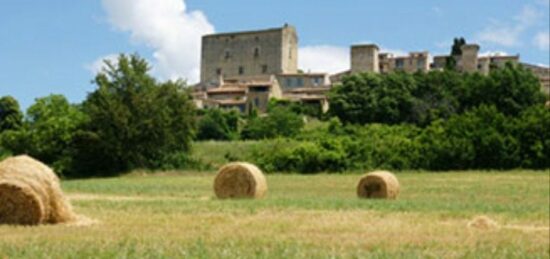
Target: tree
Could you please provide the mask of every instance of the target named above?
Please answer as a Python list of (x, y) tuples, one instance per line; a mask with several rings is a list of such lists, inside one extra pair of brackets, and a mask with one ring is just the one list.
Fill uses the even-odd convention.
[(416, 83), (413, 76), (409, 74), (400, 72), (383, 75), (363, 73), (344, 77), (341, 85), (334, 87), (329, 94), (329, 101), (331, 105), (329, 112), (333, 115), (338, 117), (343, 123), (353, 123), (362, 124), (374, 122), (392, 124), (397, 124), (411, 120), (411, 111), (414, 104), (413, 92), (416, 87)]
[(27, 116), (24, 122), (24, 125), (16, 130), (10, 130), (6, 131), (2, 138), (3, 145), (14, 154), (28, 154), (44, 162), (53, 166), (57, 173), (64, 174), (71, 164), (71, 154), (69, 148), (75, 133), (86, 122), (86, 115), (76, 106), (70, 104), (64, 96), (60, 95), (52, 95), (45, 97), (36, 99), (36, 101), (27, 111)]
[(482, 105), (495, 105), (498, 110), (506, 115), (517, 116), (524, 110), (534, 105), (544, 103), (544, 97), (540, 90), (540, 83), (536, 77), (528, 70), (519, 65), (515, 65), (511, 63), (506, 63), (505, 67), (492, 69), (488, 77), (477, 74), (469, 75), (465, 75), (466, 86), (465, 95), (462, 101), (464, 110)]
[(17, 100), (10, 96), (5, 96), (0, 98), (0, 133), (6, 130), (15, 130), (22, 126), (23, 116), (18, 103)]
[(190, 94), (185, 88), (185, 83), (180, 81), (159, 83), (148, 73), (150, 68), (145, 60), (137, 55), (120, 55), (116, 64), (106, 61), (107, 67), (95, 77), (94, 83), (99, 87), (88, 96), (83, 105), (84, 110), (90, 119), (86, 129), (79, 132), (73, 143), (75, 151), (76, 167), (74, 172), (96, 175), (111, 175), (138, 168), (159, 168), (166, 157), (179, 153), (184, 154), (190, 150), (191, 142), (195, 132), (195, 110)]
[(438, 119), (446, 119), (457, 112), (460, 106), (460, 94), (464, 88), (463, 81), (461, 75), (456, 72), (447, 70), (445, 71), (432, 71), (428, 73), (419, 73), (415, 74), (416, 87), (413, 92), (415, 99), (412, 109), (412, 117), (410, 121), (420, 126), (426, 126)]
[(250, 118), (241, 133), (243, 139), (259, 139), (274, 138), (280, 136), (289, 137), (296, 136), (304, 126), (304, 122), (302, 116), (293, 112), (289, 108), (281, 107), (274, 107), (267, 116)]
[(197, 139), (202, 140), (234, 140), (238, 138), (238, 133), (239, 115), (237, 111), (233, 110), (229, 112), (225, 112), (221, 110), (217, 109), (208, 109), (205, 113), (200, 119), (198, 123), (198, 130)]
[(447, 59), (445, 68), (448, 70), (456, 70), (457, 61), (457, 57), (459, 57), (462, 55), (462, 51), (461, 47), (466, 44), (465, 38), (461, 37), (459, 38), (454, 38), (453, 43), (451, 50), (450, 56)]

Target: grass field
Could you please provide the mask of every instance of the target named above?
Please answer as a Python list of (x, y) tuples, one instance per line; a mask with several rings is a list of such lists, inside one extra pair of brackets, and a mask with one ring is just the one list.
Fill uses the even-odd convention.
[[(66, 225), (31, 227), (0, 226), (0, 258), (175, 258), (329, 258), (333, 257), (356, 258), (372, 257), (377, 258), (545, 258), (549, 258), (550, 171), (541, 172), (515, 171), (514, 172), (416, 173), (398, 173), (402, 187), (399, 199), (395, 201), (361, 200), (355, 197), (355, 185), (359, 175), (354, 174), (334, 175), (268, 175), (269, 193), (264, 200), (218, 200), (213, 197), (212, 186), (214, 173), (173, 172), (146, 176), (135, 174), (120, 178), (65, 181), (63, 187), (78, 213), (99, 221), (89, 226), (72, 226)], [(468, 222), (477, 215), (486, 215), (499, 223), (500, 228), (480, 229), (467, 227)]]

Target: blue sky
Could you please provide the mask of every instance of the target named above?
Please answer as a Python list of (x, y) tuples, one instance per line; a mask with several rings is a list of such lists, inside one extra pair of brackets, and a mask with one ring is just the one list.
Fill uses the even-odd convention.
[(550, 0), (485, 0), (441, 1), (429, 0), (405, 1), (389, 0), (385, 1), (349, 0), (331, 1), (279, 0), (275, 1), (259, 0), (90, 0), (51, 0), (47, 1), (25, 0), (0, 0), (0, 96), (9, 95), (16, 97), (24, 109), (32, 104), (35, 98), (55, 93), (67, 96), (71, 102), (79, 102), (96, 87), (90, 82), (101, 65), (101, 60), (113, 58), (117, 53), (138, 53), (149, 60), (153, 66), (153, 74), (160, 79), (186, 78), (193, 83), (198, 76), (200, 36), (207, 33), (279, 27), (288, 22), (298, 29), (300, 45), (299, 61), (301, 69), (319, 72), (335, 72), (349, 67), (349, 44), (374, 42), (387, 51), (403, 54), (409, 51), (427, 50), (434, 54), (448, 53), (453, 37), (462, 36), (481, 45), (481, 52), (488, 55), (497, 53), (520, 54), (523, 61), (536, 64), (549, 64)]

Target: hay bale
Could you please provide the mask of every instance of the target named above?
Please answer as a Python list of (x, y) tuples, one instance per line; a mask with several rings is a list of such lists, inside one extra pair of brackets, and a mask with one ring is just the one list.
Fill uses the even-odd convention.
[(51, 223), (51, 224), (68, 222), (76, 218), (69, 203), (65, 198), (61, 190), (59, 179), (51, 169), (42, 163), (28, 156), (19, 156), (6, 159), (0, 163), (0, 224), (14, 224), (31, 225)]
[(217, 197), (221, 199), (232, 198), (261, 198), (267, 193), (267, 183), (265, 177), (259, 168), (252, 164), (241, 162), (233, 162), (222, 167), (219, 171), (214, 182), (214, 191)]
[(396, 177), (392, 173), (385, 171), (376, 171), (367, 174), (361, 178), (357, 186), (357, 193), (358, 197), (363, 198), (375, 198), (392, 199), (396, 199), (399, 193), (399, 183)]
[(479, 216), (477, 216), (470, 221), (468, 222), (467, 226), (470, 228), (474, 228), (484, 230), (497, 229), (499, 228), (499, 224), (495, 221), (487, 216), (483, 215)]

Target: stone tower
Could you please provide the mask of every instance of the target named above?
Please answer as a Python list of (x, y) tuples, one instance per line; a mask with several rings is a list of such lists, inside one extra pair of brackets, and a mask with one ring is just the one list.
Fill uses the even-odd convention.
[(351, 47), (351, 73), (368, 72), (372, 72), (379, 73), (379, 49), (377, 45), (373, 44), (369, 44), (365, 45), (355, 45)]
[(298, 59), (298, 40), (296, 29), (292, 26), (284, 24), (284, 27), (264, 30), (215, 34), (203, 36), (202, 41), (201, 66), (201, 83), (206, 83), (217, 80), (222, 76), (228, 78), (235, 78), (259, 75), (267, 75), (291, 73), (297, 73), (298, 69), (297, 61)]
[(463, 72), (474, 72), (478, 71), (478, 53), (480, 48), (479, 45), (475, 44), (466, 44), (462, 46), (461, 45), (462, 56), (461, 54), (460, 60), (458, 66), (461, 70)]

